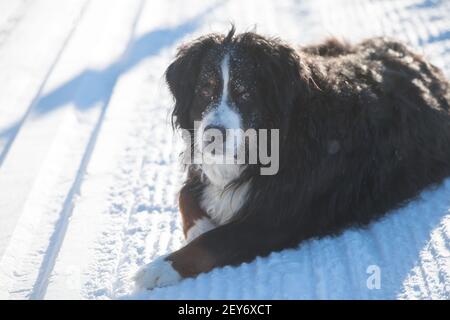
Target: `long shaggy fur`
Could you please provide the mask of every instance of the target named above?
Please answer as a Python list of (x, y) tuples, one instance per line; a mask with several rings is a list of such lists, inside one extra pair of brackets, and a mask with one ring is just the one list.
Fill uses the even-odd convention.
[[(175, 98), (174, 123), (179, 128), (192, 129), (191, 109), (203, 57), (210, 50), (220, 50), (230, 46), (251, 56), (255, 67), (255, 79), (262, 98), (259, 110), (261, 116), (257, 126), (263, 128), (279, 128), (281, 135), (279, 172), (273, 176), (259, 175), (259, 165), (251, 165), (232, 183), (231, 188), (235, 188), (247, 181), (251, 181), (251, 187), (246, 200), (232, 221), (204, 234), (167, 258), (183, 277), (193, 276), (219, 266), (239, 264), (284, 248), (296, 246), (305, 239), (337, 234), (348, 227), (362, 227), (415, 197), (423, 189), (437, 184), (450, 175), (450, 93), (449, 84), (440, 70), (399, 42), (384, 38), (372, 38), (353, 46), (333, 39), (315, 46), (304, 47), (297, 50), (277, 39), (269, 39), (253, 33), (234, 34), (234, 30), (226, 36), (214, 34), (203, 37), (181, 48), (166, 74), (168, 84)], [(198, 202), (205, 184), (196, 168), (189, 167), (189, 176), (181, 195), (188, 195), (193, 202)]]

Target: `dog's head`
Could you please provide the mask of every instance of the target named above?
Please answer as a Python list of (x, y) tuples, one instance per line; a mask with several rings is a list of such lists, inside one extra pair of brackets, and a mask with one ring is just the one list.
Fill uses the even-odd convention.
[(224, 137), (223, 152), (230, 156), (235, 156), (240, 145), (245, 145), (245, 138), (240, 132), (250, 129), (279, 129), (282, 138), (288, 131), (289, 115), (296, 99), (305, 85), (305, 78), (300, 59), (295, 50), (276, 39), (269, 39), (251, 32), (236, 35), (233, 27), (227, 35), (212, 34), (202, 37), (180, 48), (175, 60), (166, 70), (166, 80), (175, 100), (172, 120), (175, 126), (187, 130), (193, 130), (195, 123), (201, 124), (196, 128), (192, 142), (196, 147), (196, 151), (205, 154), (205, 141), (211, 141), (208, 134), (227, 133)]

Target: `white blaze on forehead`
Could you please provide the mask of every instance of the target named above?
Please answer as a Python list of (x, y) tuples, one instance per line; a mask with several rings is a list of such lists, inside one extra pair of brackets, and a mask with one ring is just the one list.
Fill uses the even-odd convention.
[(200, 128), (200, 133), (203, 134), (204, 129), (209, 125), (215, 125), (224, 127), (226, 129), (240, 129), (242, 125), (241, 117), (237, 110), (230, 105), (229, 93), (228, 91), (230, 79), (230, 58), (229, 54), (226, 54), (221, 63), (222, 83), (223, 87), (219, 102), (216, 106), (211, 108), (203, 117)]
[(225, 165), (228, 158), (233, 160), (239, 149), (242, 143), (242, 119), (236, 107), (232, 105), (232, 102), (229, 96), (230, 74), (230, 57), (228, 53), (224, 57), (220, 65), (222, 76), (222, 91), (218, 103), (210, 106), (207, 111), (203, 116), (197, 135), (197, 145), (202, 146), (205, 128), (211, 125), (226, 128), (227, 134), (222, 140), (225, 144), (225, 157), (221, 154), (203, 154), (203, 156), (212, 157), (214, 164), (210, 165), (202, 164), (203, 171), (213, 183), (221, 184), (225, 181), (225, 184), (235, 178), (239, 175), (239, 166), (233, 165)]
[(239, 114), (234, 110), (233, 110), (229, 104), (230, 102), (228, 88), (229, 90), (230, 72), (230, 58), (228, 54), (223, 58), (221, 65), (222, 81), (223, 86), (222, 93), (219, 104), (215, 114), (215, 118), (212, 123), (222, 125), (227, 129), (237, 129), (241, 127), (241, 118)]
[[(236, 152), (235, 148), (239, 146), (241, 138), (240, 132), (235, 130), (241, 128), (241, 117), (237, 111), (230, 106), (229, 92), (230, 72), (230, 57), (228, 53), (224, 58), (221, 64), (222, 82), (223, 86), (222, 90), (222, 94), (216, 117), (218, 118), (219, 124), (223, 125), (227, 129), (234, 129), (234, 131), (228, 131), (229, 135), (226, 140), (227, 150), (232, 151), (231, 154)], [(235, 145), (235, 141), (236, 141), (238, 145)]]
[(221, 101), (221, 105), (225, 103), (228, 96), (229, 76), (230, 71), (229, 68), (229, 61), (230, 59), (228, 53), (224, 58), (221, 64), (221, 68), (223, 84)]

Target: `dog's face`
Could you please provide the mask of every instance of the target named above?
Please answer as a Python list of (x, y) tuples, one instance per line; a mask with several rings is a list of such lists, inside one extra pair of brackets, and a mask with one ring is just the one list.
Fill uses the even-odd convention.
[[(290, 110), (300, 90), (301, 77), (300, 60), (294, 50), (276, 40), (269, 40), (253, 33), (246, 33), (235, 36), (233, 28), (227, 36), (213, 35), (203, 37), (180, 49), (176, 59), (168, 68), (166, 74), (167, 82), (176, 102), (173, 114), (173, 120), (177, 127), (190, 130), (194, 129), (194, 124), (201, 124), (196, 128), (191, 143), (195, 145), (194, 151), (211, 158), (219, 156), (236, 157), (239, 150), (246, 143), (244, 132), (249, 129), (278, 129), (287, 131), (287, 126)], [(219, 133), (223, 133), (223, 146), (220, 150), (207, 148)]]

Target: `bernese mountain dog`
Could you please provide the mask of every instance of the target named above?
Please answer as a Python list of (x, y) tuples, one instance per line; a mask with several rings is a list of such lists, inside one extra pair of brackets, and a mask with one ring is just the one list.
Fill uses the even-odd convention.
[[(165, 74), (168, 86), (174, 98), (173, 123), (175, 127), (188, 133), (184, 158), (193, 154), (214, 159), (218, 154), (205, 150), (205, 135), (209, 128), (224, 133), (223, 153), (236, 154), (235, 144), (245, 145), (243, 135), (227, 135), (230, 129), (255, 129), (278, 130), (278, 161), (275, 174), (261, 174), (267, 163), (228, 163), (210, 162), (185, 164), (187, 177), (179, 195), (179, 206), (187, 244), (179, 250), (157, 259), (140, 269), (135, 277), (137, 288), (149, 289), (173, 284), (185, 278), (193, 277), (219, 267), (238, 265), (283, 249), (295, 247), (304, 240), (338, 234), (347, 228), (365, 226), (418, 195), (425, 188), (437, 185), (450, 175), (450, 87), (442, 72), (400, 42), (382, 37), (372, 38), (353, 45), (333, 39), (317, 45), (295, 48), (275, 38), (267, 38), (252, 32), (235, 34), (234, 26), (227, 35), (213, 34), (204, 36), (181, 47)], [(230, 148), (228, 140), (235, 141)]]

